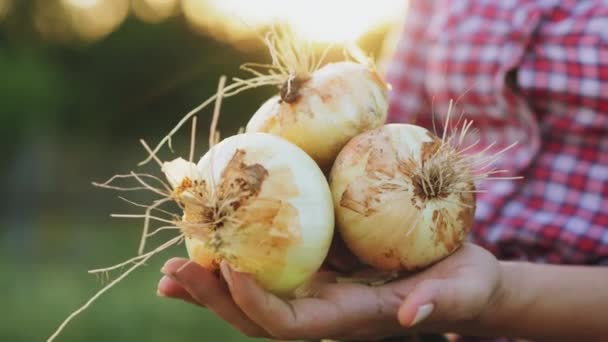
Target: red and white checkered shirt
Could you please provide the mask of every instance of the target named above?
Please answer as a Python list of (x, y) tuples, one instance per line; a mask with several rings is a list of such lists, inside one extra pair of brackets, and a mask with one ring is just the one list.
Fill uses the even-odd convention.
[(500, 158), (498, 166), (525, 178), (520, 181), (487, 181), (480, 186), (488, 192), (479, 194), (475, 225), (471, 233), (472, 240), (490, 250), (499, 258), (570, 264), (608, 264), (608, 0), (515, 0), (505, 1), (483, 0), (411, 0), (403, 33), (394, 59), (387, 69), (388, 82), (392, 85), (390, 120), (394, 122), (411, 122), (431, 128), (431, 112), (441, 119), (451, 99), (458, 100), (458, 108), (479, 127), (480, 148), (496, 141), (496, 151), (518, 140), (518, 145)]

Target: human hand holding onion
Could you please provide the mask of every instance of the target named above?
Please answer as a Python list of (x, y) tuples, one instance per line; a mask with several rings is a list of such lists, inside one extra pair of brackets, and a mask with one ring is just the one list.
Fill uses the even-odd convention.
[[(475, 182), (504, 171), (489, 168), (497, 155), (467, 154), (476, 143), (464, 145), (471, 123), (465, 120), (461, 128), (450, 127), (450, 109), (441, 138), (415, 125), (384, 125), (387, 109), (386, 87), (371, 62), (352, 49), (355, 60), (322, 65), (306, 50), (303, 55), (291, 35), (274, 33), (266, 38), (272, 57), (272, 65), (251, 64), (243, 67), (255, 76), (248, 80), (238, 79), (226, 87), (222, 78), (216, 94), (197, 109), (217, 100), (209, 136), (209, 150), (195, 163), (196, 111), (189, 113), (153, 150), (142, 140), (150, 159), (157, 162), (166, 180), (151, 174), (134, 173), (115, 176), (98, 186), (122, 191), (143, 190), (162, 196), (149, 205), (126, 201), (146, 209), (144, 214), (112, 215), (116, 217), (145, 219), (139, 255), (123, 263), (89, 272), (105, 273), (132, 265), (97, 293), (62, 323), (48, 341), (52, 341), (71, 319), (87, 308), (94, 300), (162, 250), (185, 241), (190, 261), (175, 259), (166, 264), (158, 293), (205, 306), (246, 334), (284, 338), (327, 337), (372, 338), (400, 333), (425, 316), (449, 323), (476, 316), (484, 310), (496, 286), (494, 259), (470, 245), (460, 249), (472, 222), (475, 205)], [(245, 132), (220, 140), (216, 127), (221, 99), (261, 85), (278, 85), (281, 94), (268, 100), (251, 118)], [(189, 158), (161, 161), (156, 153), (189, 118), (194, 118)], [(179, 231), (179, 235), (147, 252), (144, 244), (149, 237), (166, 228)], [(137, 187), (114, 185), (115, 181), (127, 178), (137, 181)], [(471, 280), (479, 291), (473, 296), (462, 284)], [(178, 214), (162, 208), (167, 202), (178, 206)], [(166, 225), (149, 232), (152, 220)], [(404, 278), (403, 274), (427, 268), (424, 272)], [(370, 272), (354, 272), (364, 264)], [(331, 273), (324, 265), (347, 274)]]
[[(351, 140), (337, 157), (329, 179), (340, 236), (334, 236), (334, 249), (326, 263), (348, 271), (356, 270), (360, 260), (372, 267), (370, 282), (378, 276), (385, 276), (383, 286), (365, 284), (365, 272), (353, 277), (324, 270), (317, 273), (308, 280), (307, 298), (280, 295), (255, 280), (260, 276), (232, 270), (228, 261), (221, 261), (220, 272), (215, 273), (182, 259), (171, 259), (162, 270), (165, 275), (159, 284), (158, 293), (162, 296), (177, 298), (206, 307), (247, 335), (286, 339), (315, 339), (366, 340), (422, 332), (464, 331), (475, 328), (491, 314), (499, 296), (501, 285), (500, 268), (496, 259), (482, 248), (462, 242), (471, 224), (474, 209), (473, 182), (477, 177), (487, 177), (493, 170), (481, 175), (474, 175), (469, 168), (476, 163), (486, 164), (488, 159), (477, 160), (459, 153), (457, 145), (446, 134), (440, 139), (422, 128), (410, 125), (388, 125), (359, 135)], [(342, 244), (341, 237), (345, 237), (346, 245)]]
[(390, 336), (402, 336), (415, 333), (467, 332), (477, 328), (492, 316), (493, 311), (500, 305), (501, 279), (498, 262), (492, 255), (481, 248), (471, 244), (465, 244), (457, 252), (431, 267), (417, 274), (379, 286), (373, 286), (351, 283), (335, 283), (331, 273), (320, 273), (319, 277), (325, 278), (325, 282), (318, 284), (314, 297), (286, 300), (264, 290), (248, 275), (231, 270), (227, 263), (222, 264), (220, 276), (184, 259), (170, 259), (163, 268), (164, 276), (159, 283), (158, 292), (161, 296), (183, 300), (207, 308), (248, 336), (281, 339), (300, 339), (373, 340)]

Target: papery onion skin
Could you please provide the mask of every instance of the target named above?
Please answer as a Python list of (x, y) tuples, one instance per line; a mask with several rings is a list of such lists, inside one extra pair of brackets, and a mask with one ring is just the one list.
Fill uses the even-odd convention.
[(426, 196), (412, 172), (420, 163), (429, 161), (443, 141), (424, 128), (406, 124), (391, 124), (362, 134), (351, 140), (339, 154), (330, 174), (330, 184), (334, 201), (337, 227), (346, 244), (361, 261), (379, 270), (396, 272), (417, 270), (428, 266), (448, 256), (461, 246), (472, 224), (475, 210), (474, 186), (472, 182), (452, 183), (452, 193), (442, 193), (435, 196)]
[(246, 128), (247, 132), (265, 132), (280, 136), (299, 146), (313, 158), (323, 170), (329, 171), (335, 158), (343, 146), (353, 137), (363, 132), (384, 125), (387, 114), (387, 87), (375, 70), (365, 64), (352, 62), (340, 62), (325, 65), (313, 73), (308, 80), (295, 82), (293, 86), (297, 87), (296, 95), (286, 101), (280, 96), (274, 96), (262, 105), (249, 121)]
[[(191, 259), (209, 269), (216, 269), (221, 260), (227, 260), (234, 269), (251, 274), (265, 289), (278, 294), (288, 294), (306, 281), (321, 265), (327, 254), (333, 234), (334, 224), (333, 207), (329, 187), (323, 174), (314, 161), (298, 147), (279, 137), (260, 133), (245, 133), (225, 139), (204, 155), (196, 166), (198, 183), (215, 184), (212, 198), (219, 199), (218, 206), (226, 205), (225, 196), (242, 183), (252, 195), (238, 200), (232, 218), (242, 222), (238, 224), (227, 221), (207, 229), (204, 222), (210, 220), (200, 214), (205, 211), (197, 207), (196, 199), (188, 199), (185, 192), (177, 195), (186, 209), (181, 227), (186, 236), (186, 246)], [(183, 162), (174, 161), (165, 165), (165, 173), (176, 179), (180, 171), (191, 172), (190, 167), (184, 167)], [(172, 182), (172, 186), (177, 190), (180, 185)], [(191, 223), (202, 222), (199, 226)]]

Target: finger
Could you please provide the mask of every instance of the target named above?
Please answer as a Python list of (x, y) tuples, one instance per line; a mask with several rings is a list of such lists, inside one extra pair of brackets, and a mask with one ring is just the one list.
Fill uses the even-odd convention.
[(187, 291), (194, 300), (201, 305), (203, 305), (223, 319), (245, 334), (252, 337), (263, 337), (268, 335), (265, 331), (247, 317), (233, 301), (227, 288), (214, 273), (205, 269), (196, 263), (181, 259), (172, 259), (167, 262), (162, 270), (171, 278)]
[(398, 317), (400, 324), (407, 327), (411, 327), (422, 322), (426, 323), (435, 321), (450, 322), (462, 320), (470, 318), (469, 307), (466, 303), (467, 294), (473, 285), (462, 280), (452, 279), (448, 280), (444, 279), (428, 279), (417, 284), (399, 308)]
[(244, 274), (231, 270), (227, 263), (222, 263), (221, 270), (228, 284), (234, 300), (248, 317), (271, 334), (274, 338), (290, 340), (295, 339), (321, 339), (330, 336), (335, 336), (344, 329), (339, 309), (335, 306), (326, 301), (314, 298), (299, 299), (289, 302), (263, 290), (252, 278)]
[(193, 304), (200, 305), (197, 301), (193, 299), (191, 295), (178, 283), (167, 276), (163, 276), (159, 282), (157, 290), (157, 295), (162, 297), (166, 297), (176, 299), (180, 299)]

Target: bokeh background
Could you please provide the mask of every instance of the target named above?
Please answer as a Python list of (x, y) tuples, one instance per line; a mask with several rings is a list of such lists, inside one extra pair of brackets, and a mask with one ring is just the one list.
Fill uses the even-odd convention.
[[(269, 62), (269, 56), (257, 36), (269, 24), (278, 19), (291, 25), (297, 33), (318, 43), (320, 49), (327, 44), (355, 40), (367, 52), (378, 59), (389, 57), (396, 33), (407, 8), (406, 0), (353, 1), (348, 0), (0, 0), (0, 299), (0, 341), (43, 341), (63, 319), (102, 286), (102, 281), (87, 273), (88, 269), (112, 265), (136, 255), (141, 221), (109, 218), (110, 212), (137, 213), (142, 211), (120, 201), (116, 192), (94, 188), (90, 182), (104, 180), (114, 174), (141, 170), (135, 166), (146, 155), (137, 141), (141, 137), (154, 144), (188, 111), (214, 93), (219, 75), (239, 76), (238, 66), (245, 62)], [(163, 253), (114, 288), (68, 326), (59, 341), (248, 341), (229, 326), (201, 309), (156, 297), (155, 292), (161, 264), (170, 256), (186, 256), (182, 245)], [(247, 92), (224, 102), (220, 127), (224, 135), (234, 133), (275, 89), (267, 88)], [(199, 114), (198, 154), (204, 153), (211, 109), (206, 109)], [(175, 155), (165, 151), (163, 157), (171, 158), (187, 152), (186, 138), (174, 140)], [(171, 236), (165, 234), (152, 242), (159, 243)], [(142, 170), (159, 173), (152, 165)]]

